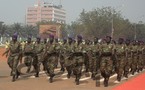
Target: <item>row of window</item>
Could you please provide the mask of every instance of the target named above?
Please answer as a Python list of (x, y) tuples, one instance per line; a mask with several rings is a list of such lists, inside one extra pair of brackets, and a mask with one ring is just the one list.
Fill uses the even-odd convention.
[(65, 12), (54, 10), (55, 13), (62, 14), (62, 15), (67, 14)]
[(54, 13), (54, 17), (62, 18), (66, 18), (66, 17), (61, 15), (55, 14)]

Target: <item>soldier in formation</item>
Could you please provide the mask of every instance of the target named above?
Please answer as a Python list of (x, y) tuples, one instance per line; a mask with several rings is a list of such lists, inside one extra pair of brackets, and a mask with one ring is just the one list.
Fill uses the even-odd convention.
[(17, 41), (17, 38), (18, 36), (16, 32), (12, 37), (12, 42), (11, 40), (6, 50), (3, 54), (4, 55), (8, 56), (8, 58), (7, 62), (11, 70), (10, 76), (11, 74), (12, 78), (12, 82), (13, 82), (18, 78), (19, 74), (18, 69), (17, 71), (17, 67), (19, 63), (22, 52), (22, 48), (20, 43), (21, 42)]
[(22, 54), (23, 52), (24, 62), (27, 67), (28, 67), (27, 72), (28, 74), (30, 71), (31, 65), (33, 65), (35, 73), (35, 77), (39, 77), (40, 68), (41, 62), (43, 66), (43, 69), (50, 78), (49, 77), (49, 82), (52, 83), (55, 75), (56, 75), (55, 70), (55, 69), (59, 67), (59, 62), (61, 67), (60, 71), (65, 72), (66, 69), (67, 73), (67, 78), (70, 78), (73, 74), (75, 77), (75, 81), (76, 85), (79, 85), (81, 76), (82, 76), (84, 71), (85, 71), (85, 73), (91, 72), (91, 77), (92, 79), (97, 81), (97, 77), (100, 73), (104, 80), (104, 86), (107, 87), (108, 85), (110, 76), (116, 73), (117, 75), (117, 81), (119, 81), (120, 82), (122, 77), (124, 77), (128, 78), (129, 73), (130, 74), (134, 75), (134, 73), (142, 71), (145, 65), (144, 54), (145, 50), (144, 47), (144, 43), (141, 41), (132, 41), (128, 39), (124, 40), (123, 38), (119, 38), (117, 42), (113, 41), (111, 37), (110, 36), (106, 36), (101, 42), (97, 42), (99, 41), (97, 37), (94, 38), (94, 40), (85, 40), (85, 44), (81, 35), (77, 36), (76, 40), (72, 39), (74, 38), (69, 37), (61, 42), (60, 42), (52, 35), (49, 36), (49, 40), (48, 42), (46, 38), (42, 43), (41, 40), (43, 40), (39, 37), (36, 38), (36, 42), (32, 44), (31, 37), (28, 37), (27, 42), (24, 46), (22, 50), (22, 46), (17, 40), (17, 35), (13, 35), (12, 40), (7, 47), (6, 51), (3, 55), (9, 56), (8, 57), (8, 64), (11, 69), (11, 75), (13, 76), (12, 81), (15, 81), (18, 77), (20, 73), (18, 72), (17, 67), (19, 62), (22, 58)]

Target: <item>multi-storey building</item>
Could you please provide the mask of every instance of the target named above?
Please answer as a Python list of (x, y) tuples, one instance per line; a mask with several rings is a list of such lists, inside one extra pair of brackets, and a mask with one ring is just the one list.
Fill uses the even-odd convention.
[(38, 3), (36, 4), (32, 7), (28, 7), (26, 17), (26, 24), (29, 25), (33, 25), (35, 26), (37, 22), (39, 22), (44, 21), (42, 22), (49, 21), (54, 21), (58, 23), (65, 23), (66, 21), (66, 11), (61, 7), (63, 6), (59, 5), (57, 6), (51, 3), (48, 3), (44, 2), (46, 3), (43, 2), (42, 4), (41, 0), (38, 0)]

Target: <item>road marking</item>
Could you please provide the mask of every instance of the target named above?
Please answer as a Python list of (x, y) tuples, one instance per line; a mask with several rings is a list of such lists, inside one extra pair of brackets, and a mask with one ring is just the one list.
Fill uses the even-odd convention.
[(80, 81), (82, 81), (90, 79), (92, 77), (87, 77), (80, 79)]
[(37, 77), (34, 76), (29, 76), (31, 77), (27, 77), (32, 79)]
[(64, 76), (68, 74), (67, 73), (64, 73), (60, 76)]
[(69, 78), (66, 77), (64, 78), (60, 78), (63, 80), (67, 80)]

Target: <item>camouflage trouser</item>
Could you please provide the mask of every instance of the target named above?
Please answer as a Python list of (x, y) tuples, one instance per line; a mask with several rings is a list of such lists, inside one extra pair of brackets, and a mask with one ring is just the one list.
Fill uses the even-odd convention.
[(70, 78), (73, 68), (73, 63), (74, 65), (73, 59), (69, 56), (67, 55), (64, 60), (64, 66), (65, 66), (68, 73), (67, 77)]
[(120, 81), (121, 79), (122, 74), (123, 75), (125, 64), (124, 59), (126, 58), (123, 56), (118, 56), (117, 59), (117, 80)]
[[(106, 57), (101, 57), (100, 68), (101, 73), (103, 73), (107, 75), (109, 76), (107, 77), (109, 77), (112, 71), (113, 65), (113, 61), (112, 61), (110, 56)], [(104, 75), (101, 76), (106, 77)]]
[(27, 67), (28, 67), (27, 72), (27, 74), (30, 70), (32, 65), (33, 59), (32, 55), (27, 55), (25, 56), (24, 57), (24, 62)]
[(138, 70), (142, 70), (144, 66), (143, 55), (140, 54), (138, 57), (138, 61), (137, 66)]
[(33, 65), (37, 75), (39, 75), (40, 67), (41, 64), (43, 60), (42, 58), (42, 54), (38, 54), (34, 57), (33, 64)]
[(83, 56), (74, 56), (73, 61), (72, 65), (73, 63), (73, 71), (74, 75), (78, 75), (81, 76), (82, 72), (82, 67), (84, 63)]
[(64, 68), (65, 61), (65, 57), (66, 56), (60, 55), (60, 62), (61, 68)]
[(86, 71), (87, 73), (89, 70), (89, 58), (88, 54), (85, 54), (84, 57), (84, 63)]
[(124, 61), (124, 66), (125, 64), (124, 69), (124, 75), (128, 75), (129, 71), (129, 70), (131, 67), (132, 62), (132, 58), (130, 57), (126, 58)]
[(57, 56), (56, 55), (52, 55), (48, 57), (46, 64), (46, 67), (47, 73), (51, 76), (49, 77), (54, 76), (54, 70), (56, 67), (57, 62), (56, 64)]
[(137, 69), (138, 57), (137, 55), (134, 55), (132, 59), (131, 68), (131, 73), (134, 74)]
[(28, 56), (24, 56), (24, 62), (26, 66), (31, 66), (33, 57), (31, 56), (33, 55), (26, 55)]
[(11, 70), (12, 75), (15, 75), (17, 71), (17, 67), (19, 62), (19, 56), (17, 55), (13, 55), (15, 56), (10, 56), (8, 57), (8, 61), (7, 62), (12, 71)]
[(93, 75), (96, 75), (98, 72), (100, 63), (99, 62), (99, 58), (96, 56), (92, 57), (89, 59), (89, 67), (90, 73), (91, 71)]

